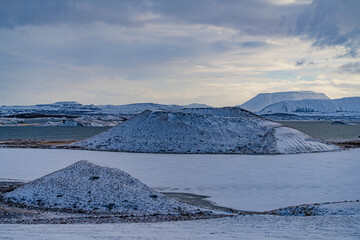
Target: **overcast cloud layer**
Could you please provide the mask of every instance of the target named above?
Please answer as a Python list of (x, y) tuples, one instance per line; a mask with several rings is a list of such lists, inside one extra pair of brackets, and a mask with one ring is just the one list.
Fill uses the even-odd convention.
[(316, 0), (312, 2), (305, 0), (221, 0), (175, 1), (159, 0), (155, 1), (79, 0), (48, 1), (44, 0), (12, 0), (0, 2), (0, 105), (48, 103), (65, 100), (74, 100), (86, 104), (124, 104), (134, 102), (148, 102), (185, 104), (193, 102), (199, 102), (217, 106), (238, 105), (260, 92), (299, 90), (312, 90), (325, 93), (332, 98), (360, 96), (360, 0)]

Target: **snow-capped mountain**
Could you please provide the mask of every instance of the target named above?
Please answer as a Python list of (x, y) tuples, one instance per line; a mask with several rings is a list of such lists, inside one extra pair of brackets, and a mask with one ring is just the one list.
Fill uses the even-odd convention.
[(228, 153), (251, 154), (268, 154), (314, 152), (338, 150), (338, 147), (319, 140), (314, 139), (307, 135), (296, 130), (260, 117), (238, 107), (227, 107), (225, 108), (192, 108), (173, 111), (154, 111), (148, 110), (108, 130), (88, 139), (72, 144), (72, 146), (76, 146), (88, 149), (136, 152), (167, 153)]
[(285, 92), (265, 93), (261, 93), (257, 95), (253, 98), (239, 106), (249, 111), (254, 112), (258, 112), (260, 111), (267, 106), (275, 103), (287, 100), (292, 100), (315, 99), (330, 99), (323, 93), (318, 93), (311, 91), (288, 91), (290, 92)]
[(294, 101), (282, 101), (268, 106), (263, 109), (258, 113), (262, 114), (283, 113), (308, 114), (320, 113), (323, 114), (354, 113), (360, 113), (360, 97), (348, 97), (350, 98), (332, 99), (309, 99)]

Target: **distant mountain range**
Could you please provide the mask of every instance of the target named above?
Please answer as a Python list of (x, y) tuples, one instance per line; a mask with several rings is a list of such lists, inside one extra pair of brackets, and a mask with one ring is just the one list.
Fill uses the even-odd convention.
[[(345, 119), (349, 120), (353, 119), (360, 119), (360, 97), (352, 97), (337, 99), (331, 99), (323, 93), (319, 93), (311, 91), (292, 91), (288, 92), (261, 93), (243, 104), (238, 106), (244, 109), (257, 114), (276, 120), (315, 119), (330, 119)], [(54, 116), (58, 117), (65, 116), (69, 117), (88, 116), (104, 116), (108, 115), (117, 116), (132, 116), (140, 113), (146, 110), (157, 111), (155, 110), (176, 111), (185, 108), (212, 108), (208, 105), (195, 103), (187, 105), (168, 105), (152, 103), (137, 103), (122, 105), (83, 105), (74, 101), (65, 101), (51, 104), (45, 104), (21, 106), (0, 106), (0, 116), (5, 117), (32, 118), (39, 117)]]
[(0, 116), (15, 116), (21, 114), (28, 114), (27, 117), (31, 117), (32, 113), (36, 118), (36, 114), (51, 115), (79, 116), (88, 115), (132, 115), (140, 113), (146, 110), (175, 110), (185, 108), (197, 108), (212, 107), (207, 105), (203, 104), (194, 103), (189, 105), (167, 105), (151, 103), (140, 103), (121, 105), (83, 105), (77, 102), (73, 101), (66, 101), (62, 102), (58, 102), (51, 104), (28, 105), (22, 106), (0, 106)]

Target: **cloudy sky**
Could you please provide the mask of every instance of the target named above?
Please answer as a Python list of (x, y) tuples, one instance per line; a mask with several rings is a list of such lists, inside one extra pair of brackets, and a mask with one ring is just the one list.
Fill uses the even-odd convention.
[(185, 104), (197, 102), (218, 106), (241, 104), (258, 93), (295, 90), (311, 90), (325, 93), (332, 98), (360, 96), (360, 0), (186, 0), (172, 1), (166, 0), (130, 1), (106, 0), (5, 0), (0, 2), (0, 105), (51, 103), (57, 101), (74, 100), (84, 104), (123, 104), (137, 102), (147, 102)]

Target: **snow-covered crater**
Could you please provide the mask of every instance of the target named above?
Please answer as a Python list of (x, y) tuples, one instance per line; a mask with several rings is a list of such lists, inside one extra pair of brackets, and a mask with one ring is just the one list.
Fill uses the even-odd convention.
[(292, 153), (315, 152), (339, 150), (339, 148), (333, 145), (313, 138), (292, 128), (285, 127), (284, 125), (267, 120), (238, 107), (226, 107), (224, 108), (202, 108), (184, 109), (176, 111), (146, 111), (115, 127), (88, 139), (72, 144), (86, 149), (137, 152), (164, 153), (226, 153), (249, 154), (269, 154)]
[(118, 169), (103, 167), (93, 164), (83, 160), (75, 163), (67, 167), (35, 180), (11, 192), (5, 194), (4, 199), (8, 201), (32, 206), (49, 208), (87, 211), (94, 212), (110, 212), (123, 214), (127, 215), (132, 214), (139, 215), (162, 214), (181, 214), (198, 212), (198, 209), (187, 204), (181, 203), (158, 192), (139, 181), (128, 174)]

